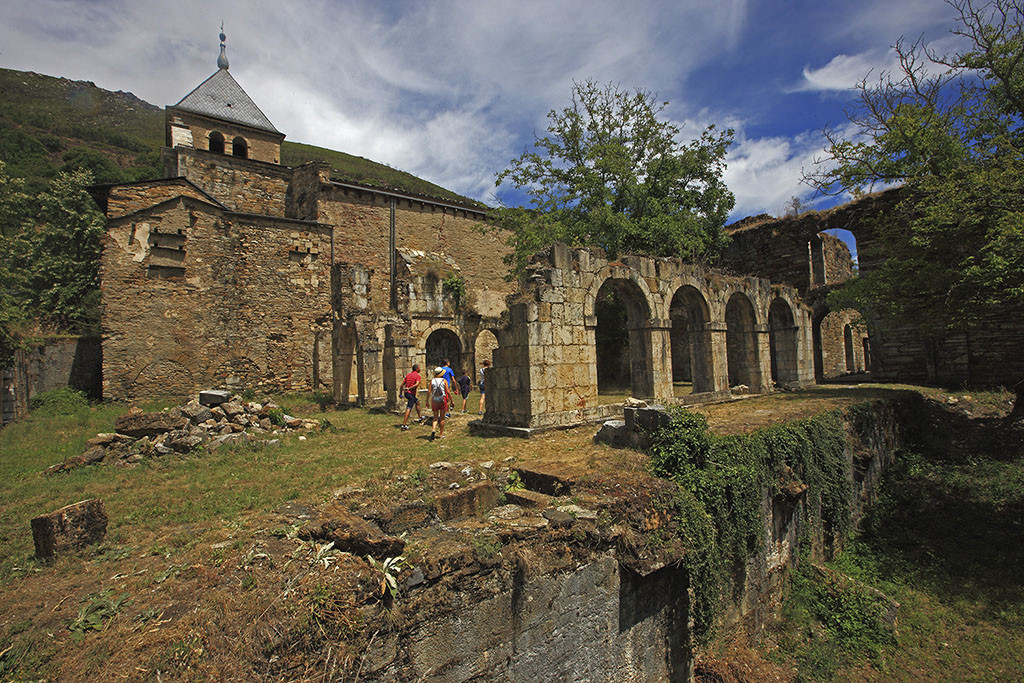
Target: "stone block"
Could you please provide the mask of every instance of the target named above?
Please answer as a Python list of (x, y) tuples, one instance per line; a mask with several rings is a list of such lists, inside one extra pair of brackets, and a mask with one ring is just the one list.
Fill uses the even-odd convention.
[(189, 421), (186, 417), (162, 412), (158, 413), (140, 413), (123, 415), (116, 419), (115, 428), (118, 433), (136, 438), (157, 436), (166, 432), (186, 428)]
[(63, 553), (78, 550), (92, 544), (101, 542), (105, 536), (108, 519), (101, 499), (88, 499), (65, 507), (58, 510), (31, 520), (31, 524), (36, 556), (41, 560), (50, 560)]
[(199, 404), (210, 407), (217, 406), (223, 403), (230, 401), (232, 395), (231, 392), (222, 390), (209, 390), (200, 392), (199, 397)]
[(474, 484), (465, 488), (457, 489), (438, 497), (435, 502), (435, 507), (438, 517), (443, 520), (448, 520), (482, 513), (496, 505), (499, 498), (499, 492), (496, 486), (489, 481)]
[(342, 505), (334, 504), (327, 507), (316, 521), (311, 522), (300, 529), (298, 535), (302, 540), (317, 540), (333, 542), (336, 550), (347, 552), (362, 556), (369, 555), (379, 560), (400, 555), (405, 548), (405, 540), (385, 534), (375, 525), (355, 515)]

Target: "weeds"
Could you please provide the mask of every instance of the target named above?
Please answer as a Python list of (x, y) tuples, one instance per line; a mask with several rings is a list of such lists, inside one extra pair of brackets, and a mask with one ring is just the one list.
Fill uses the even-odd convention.
[(68, 624), (67, 629), (72, 632), (74, 638), (80, 640), (87, 631), (102, 631), (109, 619), (115, 616), (124, 606), (130, 602), (130, 597), (127, 592), (114, 596), (111, 589), (106, 589), (89, 597), (74, 620)]

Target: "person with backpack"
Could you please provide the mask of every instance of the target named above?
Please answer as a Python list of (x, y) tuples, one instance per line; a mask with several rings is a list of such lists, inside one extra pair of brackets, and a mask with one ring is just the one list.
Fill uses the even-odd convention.
[(462, 412), (466, 414), (466, 409), (468, 397), (471, 391), (471, 379), (464, 371), (460, 371), (458, 378), (459, 393), (461, 394), (462, 400)]
[(405, 376), (402, 387), (403, 396), (407, 401), (407, 406), (401, 428), (404, 432), (409, 429), (408, 424), (412, 408), (415, 407), (417, 415), (417, 422), (422, 422), (422, 415), (417, 394), (423, 377), (419, 374), (419, 364), (414, 364), (410, 373)]
[(430, 390), (431, 408), (433, 415), (432, 431), (430, 437), (431, 442), (436, 438), (444, 438), (444, 427), (447, 413), (449, 406), (452, 402), (452, 396), (447, 379), (444, 376), (444, 368), (436, 367), (434, 377), (431, 381)]
[[(451, 367), (450, 360), (445, 358), (443, 362), (444, 379), (448, 382), (448, 386), (450, 395), (454, 395), (457, 391), (456, 375), (454, 371)], [(448, 410), (450, 411), (455, 401), (451, 401), (448, 406)], [(445, 417), (451, 417), (450, 412), (448, 412)]]

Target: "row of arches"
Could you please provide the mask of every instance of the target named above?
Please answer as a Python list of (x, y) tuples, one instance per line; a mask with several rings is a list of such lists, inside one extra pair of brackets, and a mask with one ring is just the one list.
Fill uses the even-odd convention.
[[(767, 351), (770, 381), (782, 385), (799, 382), (799, 329), (790, 303), (781, 297), (774, 298), (768, 308), (766, 319), (768, 342), (765, 350), (759, 340), (759, 317), (749, 296), (739, 291), (733, 292), (726, 301), (723, 320), (716, 324), (706, 297), (694, 285), (681, 285), (675, 291), (668, 306), (670, 370), (674, 396), (711, 392), (725, 387), (716, 386), (716, 353), (714, 334), (725, 328), (724, 359), (728, 385), (736, 391), (760, 391), (768, 383), (763, 376), (761, 356)], [(594, 302), (598, 393), (616, 401), (623, 393), (649, 397), (652, 388), (647, 386), (653, 349), (644, 335), (644, 329), (651, 317), (651, 308), (641, 287), (631, 278), (609, 277), (601, 284)]]
[[(222, 133), (215, 131), (209, 133), (208, 144), (208, 148), (210, 152), (221, 154), (226, 154), (226, 139)], [(231, 142), (231, 155), (240, 158), (248, 158), (248, 144), (246, 140), (239, 136), (235, 136)]]

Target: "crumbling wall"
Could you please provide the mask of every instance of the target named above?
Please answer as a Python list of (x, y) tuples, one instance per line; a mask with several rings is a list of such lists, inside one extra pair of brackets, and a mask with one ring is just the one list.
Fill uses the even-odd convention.
[[(792, 345), (776, 357), (785, 357), (794, 373), (788, 384), (799, 386), (813, 381), (812, 340), (809, 308), (802, 304), (792, 288), (774, 287), (765, 280), (731, 277), (671, 259), (630, 256), (610, 263), (601, 249), (568, 249), (563, 245), (555, 245), (537, 256), (520, 283), (520, 293), (510, 298), (508, 316), (498, 332), (498, 345), (482, 430), (488, 425), (533, 429), (568, 425), (607, 417), (610, 409), (599, 402), (595, 334), (598, 322), (594, 304), (603, 286), (610, 282), (626, 301), (632, 395), (666, 402), (675, 400), (672, 370), (672, 310), (675, 293), (684, 288), (696, 298), (698, 308), (706, 310), (701, 328), (692, 333), (701, 336), (699, 365), (706, 376), (693, 380), (704, 392), (686, 398), (691, 401), (720, 398), (729, 394), (729, 362), (745, 364), (743, 376), (752, 384), (743, 391), (771, 392), (772, 353), (768, 309), (774, 301), (791, 312), (792, 326), (776, 337), (778, 342)], [(725, 310), (740, 300), (750, 311), (742, 328), (734, 321), (731, 333)], [(742, 358), (729, 351), (739, 340), (744, 343)]]
[(186, 196), (145, 211), (110, 220), (104, 240), (101, 267), (104, 342), (103, 393), (108, 398), (178, 395), (213, 386), (260, 389), (265, 391), (312, 390), (315, 373), (322, 385), (331, 385), (329, 365), (320, 364), (314, 373), (312, 359), (330, 357), (330, 228), (318, 224), (227, 213)]

